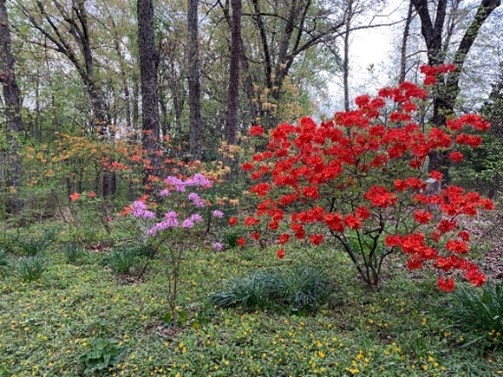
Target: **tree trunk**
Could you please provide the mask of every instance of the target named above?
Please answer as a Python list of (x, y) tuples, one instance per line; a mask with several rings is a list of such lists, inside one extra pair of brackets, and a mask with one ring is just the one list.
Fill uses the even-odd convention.
[(20, 112), (21, 108), (19, 87), (18, 87), (14, 70), (14, 58), (11, 48), (11, 38), (6, 5), (6, 0), (0, 0), (0, 82), (3, 87), (3, 93), (5, 104), (6, 130), (7, 153), (5, 154), (6, 178), (6, 186), (13, 195), (8, 198), (6, 205), (7, 212), (15, 214), (20, 212), (23, 208), (23, 204), (16, 192), (21, 187), (22, 171), (22, 161), (19, 154), (20, 146), (18, 139), (19, 135), (23, 130), (23, 125)]
[(412, 21), (413, 15), (413, 4), (409, 2), (409, 5), (406, 19), (402, 38), (402, 42), (400, 52), (400, 71), (398, 81), (399, 83), (403, 83), (405, 81), (407, 69), (407, 45), (410, 32), (410, 26)]
[(227, 120), (225, 132), (226, 139), (229, 144), (236, 144), (237, 140), (236, 138), (237, 134), (239, 119), (238, 121), (239, 99), (240, 67), (241, 51), (241, 15), (242, 7), (241, 0), (231, 0), (232, 13), (231, 34), (230, 67), (228, 89)]
[[(468, 54), (479, 32), (482, 25), (492, 12), (501, 5), (501, 0), (482, 0), (478, 8), (475, 16), (469, 25), (459, 45), (454, 57), (453, 62), (456, 67), (455, 71), (448, 74), (445, 83), (439, 83), (437, 87), (437, 94), (433, 101), (433, 115), (431, 120), (434, 125), (438, 127), (445, 127), (446, 120), (454, 111), (455, 102), (460, 92), (459, 80), (467, 54)], [(435, 19), (433, 22), (429, 11), (427, 0), (411, 0), (420, 18), (421, 24), (421, 32), (424, 38), (427, 48), (429, 65), (438, 65), (445, 62), (444, 52), (442, 48), (442, 34), (446, 16), (447, 0), (439, 0), (437, 5)], [(436, 152), (429, 155), (429, 170), (437, 170), (443, 173), (444, 185), (449, 183), (449, 160), (445, 152)]]
[(159, 164), (155, 155), (158, 143), (160, 123), (159, 121), (158, 88), (157, 68), (158, 64), (158, 55), (155, 44), (155, 38), (153, 24), (153, 17), (154, 13), (152, 0), (138, 0), (137, 6), (138, 22), (138, 37), (142, 102), (142, 132), (143, 130), (142, 143), (143, 147), (147, 152), (152, 164), (152, 169), (145, 169), (143, 176), (144, 183), (148, 182), (148, 175), (157, 173), (159, 168)]
[(198, 37), (198, 6), (199, 0), (189, 0), (188, 7), (187, 23), (189, 36), (188, 51), (189, 75), (188, 73), (189, 95), (189, 114), (190, 134), (190, 153), (194, 158), (198, 159), (202, 156), (201, 143), (201, 112), (200, 99), (201, 95), (200, 80), (200, 71)]

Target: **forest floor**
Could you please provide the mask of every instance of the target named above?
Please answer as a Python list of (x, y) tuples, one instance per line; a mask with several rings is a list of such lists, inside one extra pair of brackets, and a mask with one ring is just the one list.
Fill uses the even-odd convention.
[[(180, 309), (184, 316), (181, 326), (171, 327), (166, 323), (166, 265), (162, 255), (155, 257), (143, 278), (113, 272), (109, 264), (111, 252), (124, 246), (105, 240), (88, 245), (87, 252), (74, 259), (65, 251), (67, 242), (62, 235), (44, 254), (44, 271), (40, 278), (29, 282), (23, 280), (17, 262), (22, 259), (18, 251), (9, 252), (0, 276), (0, 376), (215, 376), (503, 376), (503, 349), (500, 335), (460, 327), (451, 315), (458, 296), (438, 291), (433, 274), (406, 272), (398, 258), (388, 261), (380, 291), (369, 291), (359, 281), (349, 260), (335, 249), (321, 248), (306, 255), (305, 249), (291, 249), (283, 260), (278, 260), (273, 249), (237, 248), (218, 253), (201, 247), (189, 251), (183, 264)], [(211, 293), (221, 291), (227, 278), (242, 277), (261, 269), (292, 268), (298, 265), (310, 265), (327, 274), (333, 282), (328, 301), (315, 314), (289, 310), (245, 310), (241, 308), (217, 308), (207, 299)], [(501, 285), (503, 268), (502, 214), (496, 214), (478, 226), (476, 255), (492, 281)], [(56, 225), (49, 223), (17, 230), (16, 237), (31, 235)]]

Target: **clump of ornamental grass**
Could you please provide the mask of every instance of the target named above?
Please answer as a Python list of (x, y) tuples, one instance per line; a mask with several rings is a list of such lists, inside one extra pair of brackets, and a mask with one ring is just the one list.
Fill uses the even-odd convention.
[(132, 247), (122, 247), (124, 248), (119, 248), (111, 252), (105, 259), (104, 263), (109, 266), (112, 271), (117, 274), (132, 274), (136, 270), (138, 270), (141, 266), (142, 259), (139, 255), (137, 249)]
[(480, 288), (463, 286), (454, 293), (452, 303), (448, 308), (448, 314), (454, 321), (456, 326), (466, 331), (477, 335), (470, 343), (489, 339), (492, 345), (500, 345), (503, 341), (503, 284), (499, 283), (489, 283)]
[(230, 307), (240, 307), (247, 310), (262, 309), (274, 309), (289, 308), (293, 311), (302, 311), (313, 312), (319, 309), (327, 300), (333, 289), (333, 285), (325, 274), (317, 269), (305, 266), (296, 266), (292, 268), (264, 270), (258, 270), (244, 277), (232, 279), (226, 283), (224, 290), (210, 295), (210, 301), (215, 305), (223, 308)]
[(39, 280), (44, 272), (46, 271), (47, 265), (47, 261), (43, 256), (39, 255), (35, 255), (33, 256), (21, 257), (17, 262), (15, 267), (16, 273), (23, 281), (28, 282)]
[(68, 263), (76, 265), (77, 264), (81, 263), (83, 261), (87, 254), (86, 250), (80, 244), (71, 242), (73, 243), (69, 243), (64, 246), (64, 254)]

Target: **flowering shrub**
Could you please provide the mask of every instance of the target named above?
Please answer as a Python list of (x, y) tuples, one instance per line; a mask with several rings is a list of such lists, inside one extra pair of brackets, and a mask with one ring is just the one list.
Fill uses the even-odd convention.
[[(448, 186), (440, 190), (431, 190), (432, 183), (442, 181), (442, 174), (437, 171), (426, 172), (423, 165), (431, 152), (448, 152), (452, 162), (461, 161), (463, 156), (457, 149), (460, 145), (475, 147), (480, 145), (481, 137), (463, 132), (469, 127), (481, 131), (486, 131), (490, 125), (475, 113), (448, 120), (445, 128), (432, 127), (426, 130), (414, 121), (419, 108), (429, 96), (426, 90), (412, 83), (404, 82), (397, 87), (381, 89), (375, 98), (365, 95), (356, 98), (357, 109), (345, 112), (336, 113), (334, 119), (317, 125), (311, 118), (303, 117), (297, 125), (282, 123), (269, 132), (267, 149), (253, 155), (252, 160), (242, 164), (242, 169), (249, 174), (254, 183), (250, 189), (260, 200), (254, 215), (244, 219), (244, 224), (250, 227), (255, 237), (260, 229), (276, 232), (280, 247), (276, 255), (282, 259), (287, 253), (285, 244), (293, 240), (319, 245), (331, 238), (339, 242), (354, 264), (364, 282), (370, 286), (377, 286), (383, 261), (390, 254), (401, 250), (406, 256), (406, 266), (411, 269), (429, 267), (438, 272), (438, 287), (446, 292), (454, 290), (454, 278), (460, 274), (474, 285), (482, 285), (486, 279), (475, 263), (466, 258), (470, 248), (470, 234), (461, 227), (461, 217), (478, 215), (480, 209), (493, 209), (493, 203), (475, 192), (467, 192), (460, 187)], [(438, 75), (453, 70), (452, 65), (422, 68), (426, 76), (425, 85), (433, 85)], [(255, 126), (250, 128), (250, 135), (265, 137), (263, 127)]]
[[(178, 317), (178, 299), (180, 287), (180, 275), (182, 262), (185, 258), (185, 252), (189, 249), (194, 247), (193, 242), (197, 243), (204, 229), (202, 212), (210, 203), (204, 199), (198, 191), (204, 191), (212, 186), (212, 182), (203, 175), (199, 173), (185, 179), (175, 176), (169, 176), (163, 181), (164, 185), (158, 193), (158, 201), (154, 202), (146, 195), (134, 202), (123, 211), (123, 215), (130, 215), (137, 219), (143, 230), (143, 236), (154, 248), (167, 251), (168, 285), (168, 295), (169, 317), (172, 324), (176, 326)], [(210, 215), (216, 218), (221, 218), (225, 215), (219, 210), (213, 210)], [(213, 247), (218, 250), (222, 250), (223, 246), (220, 242), (214, 242)]]

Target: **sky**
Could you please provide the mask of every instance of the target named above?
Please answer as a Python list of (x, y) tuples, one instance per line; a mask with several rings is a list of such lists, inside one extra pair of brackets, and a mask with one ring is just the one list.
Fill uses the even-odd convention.
[[(350, 90), (350, 97), (353, 98), (364, 93), (373, 94), (380, 88), (390, 84), (396, 80), (397, 73), (394, 69), (392, 61), (397, 59), (404, 23), (402, 22), (394, 26), (385, 26), (377, 28), (356, 30), (351, 33), (350, 48), (350, 70), (349, 74)], [(497, 22), (503, 19), (503, 5), (490, 16), (490, 22), (485, 23), (468, 56), (465, 66), (465, 73), (461, 81), (461, 96), (465, 101), (467, 109), (476, 109), (490, 93), (491, 85), (498, 79), (498, 63), (503, 61), (503, 22)], [(405, 19), (409, 2), (396, 0), (388, 0), (386, 5), (373, 20), (362, 18), (357, 21), (361, 24), (390, 24)], [(342, 73), (330, 78), (329, 89), (330, 97), (327, 103), (321, 103), (322, 114), (329, 116), (343, 108)], [(465, 0), (464, 5), (472, 5), (474, 12), (479, 3), (474, 0)]]
[[(386, 26), (369, 29), (356, 30), (351, 32), (349, 53), (350, 65), (349, 79), (350, 85), (350, 97), (353, 98), (364, 93), (374, 93), (380, 88), (387, 85), (392, 81), (390, 75), (390, 63), (393, 53), (399, 47), (392, 44), (396, 36), (394, 27)], [(386, 6), (379, 12), (377, 17), (372, 20), (363, 18), (357, 21), (362, 24), (389, 24), (405, 18), (407, 10), (406, 2), (395, 0), (390, 0)], [(331, 97), (330, 102), (323, 107), (325, 112), (327, 108), (339, 110), (343, 107), (342, 84), (342, 74), (337, 77), (332, 77), (329, 86)]]

